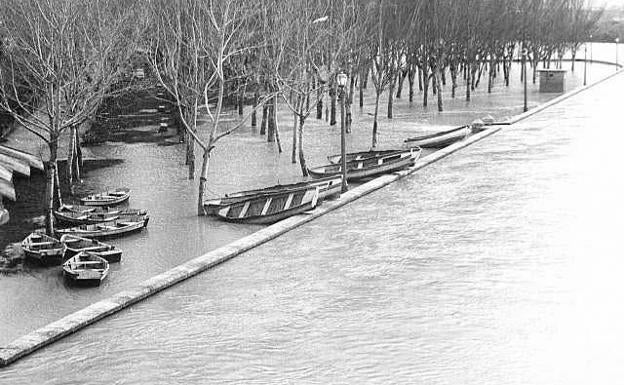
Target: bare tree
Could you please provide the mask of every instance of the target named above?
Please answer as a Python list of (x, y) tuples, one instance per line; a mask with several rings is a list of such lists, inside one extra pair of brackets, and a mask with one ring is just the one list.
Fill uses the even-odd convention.
[[(130, 7), (129, 1), (117, 0), (84, 1), (66, 0), (5, 0), (0, 15), (0, 27), (5, 38), (5, 50), (0, 67), (0, 106), (7, 111), (25, 128), (47, 143), (50, 155), (46, 173), (46, 229), (51, 235), (54, 231), (53, 216), (55, 190), (59, 191), (58, 167), (57, 163), (59, 138), (64, 131), (75, 128), (92, 116), (102, 100), (110, 90), (110, 86), (122, 77), (129, 56), (136, 48), (139, 24), (135, 22), (142, 18), (136, 15), (140, 7)], [(29, 99), (23, 98), (18, 89), (26, 87), (30, 89)]]

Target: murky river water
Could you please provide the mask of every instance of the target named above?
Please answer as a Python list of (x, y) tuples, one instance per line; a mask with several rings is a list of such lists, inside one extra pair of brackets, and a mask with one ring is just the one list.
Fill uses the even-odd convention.
[[(618, 200), (622, 192), (621, 178), (617, 178), (619, 126), (614, 121), (616, 102), (593, 90), (522, 125), (509, 129), (425, 169), (410, 178), (375, 193), (53, 345), (0, 372), (0, 383), (94, 383), (152, 384), (229, 382), (234, 383), (508, 383), (513, 384), (596, 383), (620, 376), (622, 356), (615, 341), (623, 339), (621, 286), (616, 285), (622, 269), (617, 241), (622, 218)], [(85, 180), (86, 189), (123, 185), (132, 188), (132, 206), (149, 208), (152, 217), (148, 231), (113, 242), (125, 250), (124, 262), (112, 266), (110, 278), (100, 288), (79, 290), (64, 287), (58, 269), (32, 269), (26, 273), (0, 277), (0, 343), (5, 342), (211, 249), (255, 231), (258, 227), (230, 225), (195, 216), (195, 184), (187, 181), (180, 168), (182, 149), (144, 144), (110, 145), (95, 151), (114, 152), (127, 161), (119, 166), (92, 171)], [(218, 149), (211, 173), (215, 193), (297, 178), (298, 166), (291, 166), (288, 151), (281, 155), (248, 130), (228, 141), (229, 150)], [(448, 103), (449, 112), (438, 114), (399, 102), (394, 121), (382, 123), (382, 143), (390, 145), (433, 124), (461, 124), (487, 112), (499, 117), (520, 112), (522, 97), (498, 87), (492, 96), (480, 95), (470, 107), (461, 102)], [(322, 163), (325, 154), (338, 151), (338, 130), (310, 120), (308, 136), (310, 164)], [(367, 148), (370, 134), (354, 127), (350, 148)], [(620, 78), (601, 87), (616, 96), (624, 81)], [(281, 125), (283, 145), (289, 149), (287, 116)], [(551, 97), (531, 92), (532, 103)], [(356, 117), (363, 126), (370, 127), (370, 116)], [(598, 143), (593, 138), (599, 131), (605, 135)]]

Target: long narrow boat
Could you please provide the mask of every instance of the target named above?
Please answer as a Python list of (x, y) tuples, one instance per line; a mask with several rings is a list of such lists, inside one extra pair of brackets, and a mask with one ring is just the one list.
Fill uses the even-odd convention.
[(30, 167), (37, 169), (44, 172), (44, 164), (42, 160), (38, 157), (29, 153), (11, 147), (0, 145), (0, 153), (11, 157), (20, 159), (28, 163), (29, 163)]
[(252, 224), (271, 224), (294, 215), (302, 213), (315, 208), (318, 202), (319, 188), (315, 186), (306, 188), (252, 197), (243, 201), (230, 204), (223, 207), (216, 213), (217, 217), (225, 221)]
[[(420, 155), (421, 150), (415, 148), (376, 157), (353, 161), (347, 163), (347, 179), (351, 181), (355, 181), (376, 176), (387, 173), (393, 172), (413, 165)], [(340, 174), (342, 169), (340, 164), (332, 164), (313, 168), (308, 170), (312, 177), (324, 177), (326, 176)]]
[[(346, 158), (347, 162), (357, 161), (366, 159), (371, 158), (389, 155), (396, 152), (402, 152), (407, 149), (387, 149), (385, 150), (373, 150), (357, 152), (349, 153), (346, 154)], [(341, 157), (340, 153), (335, 155), (331, 155), (327, 157), (328, 161), (333, 164), (339, 164), (341, 161)], [(415, 151), (421, 150), (416, 146), (412, 149)]]
[(216, 215), (219, 210), (228, 205), (246, 200), (255, 196), (259, 197), (264, 195), (271, 194), (280, 193), (312, 187), (319, 187), (319, 194), (318, 201), (320, 202), (324, 199), (339, 195), (341, 191), (342, 179), (342, 175), (336, 175), (323, 178), (296, 183), (288, 184), (280, 184), (261, 189), (241, 191), (229, 194), (222, 198), (211, 199), (204, 201), (204, 210), (207, 215)]
[(419, 146), (425, 148), (440, 148), (445, 147), (453, 143), (466, 138), (472, 133), (471, 125), (459, 127), (449, 130), (426, 135), (406, 139), (404, 142), (411, 146)]
[(68, 259), (63, 265), (63, 274), (68, 283), (76, 285), (91, 286), (98, 286), (107, 277), (109, 270), (109, 263), (104, 259), (94, 254), (87, 252), (82, 252)]
[(67, 246), (55, 238), (46, 235), (41, 233), (32, 233), (22, 241), (21, 245), (26, 257), (36, 261), (45, 266), (60, 265), (62, 262), (67, 248)]
[(85, 214), (112, 215), (126, 216), (131, 215), (147, 215), (147, 210), (143, 209), (137, 209), (121, 207), (95, 206), (73, 205), (68, 204), (64, 204), (59, 207), (58, 211), (62, 213)]
[(23, 160), (7, 155), (0, 153), (0, 164), (6, 168), (15, 172), (26, 176), (30, 176), (30, 164)]
[(147, 215), (147, 211), (141, 209), (115, 208), (92, 206), (85, 206), (63, 205), (53, 212), (57, 220), (64, 223), (80, 225), (81, 224), (93, 224), (116, 220), (117, 219), (123, 219), (129, 216), (140, 216)]
[(57, 220), (64, 223), (80, 225), (83, 224), (92, 224), (105, 222), (109, 222), (114, 220), (119, 219), (119, 215), (102, 213), (78, 213), (70, 211), (65, 211), (55, 210), (54, 215)]
[(146, 215), (135, 218), (130, 217), (126, 219), (120, 219), (109, 222), (100, 223), (98, 224), (82, 225), (66, 229), (60, 229), (56, 230), (57, 237), (67, 234), (89, 238), (109, 238), (116, 237), (139, 231), (146, 227), (150, 217)]
[(129, 189), (123, 188), (118, 189), (90, 195), (80, 199), (80, 201), (83, 205), (90, 206), (110, 206), (119, 204), (129, 199)]
[(81, 252), (88, 252), (106, 259), (109, 263), (120, 262), (122, 254), (122, 250), (115, 247), (115, 246), (93, 239), (84, 238), (68, 234), (64, 234), (59, 240), (66, 245), (67, 249), (65, 254), (65, 258), (69, 258)]

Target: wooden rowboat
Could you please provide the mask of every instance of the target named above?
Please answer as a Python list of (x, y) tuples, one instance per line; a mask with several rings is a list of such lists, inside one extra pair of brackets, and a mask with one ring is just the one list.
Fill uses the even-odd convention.
[(233, 203), (222, 208), (216, 214), (218, 218), (226, 221), (253, 224), (271, 224), (294, 215), (302, 213), (315, 208), (318, 201), (319, 187), (309, 187), (301, 189), (275, 193), (253, 197), (240, 202)]
[(88, 252), (82, 252), (68, 259), (63, 265), (63, 273), (64, 277), (68, 283), (76, 285), (91, 286), (98, 286), (107, 277), (109, 270), (109, 263), (103, 258)]
[(20, 159), (23, 161), (28, 163), (30, 167), (37, 169), (44, 172), (44, 164), (42, 160), (38, 157), (29, 153), (11, 147), (0, 145), (0, 154), (6, 155), (11, 157)]
[(244, 201), (255, 196), (257, 197), (269, 194), (281, 193), (289, 191), (312, 187), (319, 187), (319, 194), (318, 201), (320, 202), (325, 199), (333, 196), (337, 196), (341, 193), (342, 179), (341, 174), (328, 177), (290, 184), (280, 184), (268, 187), (263, 189), (249, 190), (228, 194), (224, 197), (204, 201), (204, 210), (207, 215), (216, 215), (219, 210), (228, 205), (235, 203)]
[[(347, 165), (347, 179), (351, 181), (355, 181), (376, 176), (387, 173), (397, 171), (409, 166), (413, 165), (420, 155), (421, 151), (418, 147), (418, 149), (413, 149), (395, 152), (387, 155), (348, 162)], [(308, 170), (312, 177), (324, 177), (326, 176), (340, 174), (342, 170), (340, 164), (331, 164), (324, 166), (316, 167)]]
[(147, 215), (147, 210), (143, 209), (138, 209), (118, 207), (98, 206), (70, 205), (68, 204), (63, 204), (57, 211), (64, 213), (70, 212), (76, 214), (84, 214), (113, 215), (123, 216), (142, 215)]
[(109, 222), (100, 223), (96, 224), (82, 225), (66, 229), (62, 229), (56, 230), (57, 237), (68, 234), (80, 237), (93, 238), (110, 238), (124, 235), (141, 230), (147, 226), (150, 217), (146, 215), (144, 216), (138, 216), (135, 218), (129, 217), (126, 219), (120, 219)]
[(66, 250), (67, 246), (55, 238), (54, 238), (41, 233), (32, 233), (22, 241), (21, 245), (26, 257), (36, 261), (42, 265), (47, 266), (58, 265), (62, 263)]
[(78, 213), (71, 211), (66, 211), (54, 210), (54, 216), (58, 221), (70, 224), (92, 224), (105, 222), (109, 222), (114, 220), (119, 219), (119, 215), (102, 213)]
[(79, 253), (84, 252), (88, 252), (103, 258), (109, 262), (109, 263), (120, 262), (122, 254), (122, 250), (115, 247), (115, 246), (101, 242), (97, 240), (84, 238), (68, 234), (64, 234), (59, 240), (66, 245), (67, 249), (65, 254), (65, 258), (70, 258)]
[[(80, 225), (83, 224), (92, 224), (112, 221), (118, 219), (123, 219), (129, 216), (142, 216), (147, 215), (147, 210), (129, 209), (102, 208), (95, 206), (80, 206), (62, 205), (59, 209), (54, 211), (55, 218), (59, 221), (64, 223)], [(79, 209), (79, 207), (83, 207), (87, 209)]]
[(471, 126), (462, 126), (449, 130), (435, 133), (411, 138), (406, 139), (404, 142), (411, 146), (419, 146), (425, 148), (440, 148), (445, 147), (453, 143), (466, 138), (470, 135), (472, 131)]
[[(357, 161), (366, 159), (388, 155), (397, 152), (401, 152), (407, 149), (388, 149), (386, 150), (373, 150), (357, 152), (349, 153), (346, 154), (346, 158), (347, 162)], [(341, 154), (333, 155), (327, 157), (328, 161), (333, 164), (339, 164), (341, 161)], [(414, 151), (421, 151), (417, 146), (413, 147)]]
[(88, 206), (110, 206), (119, 204), (129, 199), (129, 189), (123, 188), (118, 189), (96, 194), (93, 194), (86, 197), (80, 199), (82, 204)]

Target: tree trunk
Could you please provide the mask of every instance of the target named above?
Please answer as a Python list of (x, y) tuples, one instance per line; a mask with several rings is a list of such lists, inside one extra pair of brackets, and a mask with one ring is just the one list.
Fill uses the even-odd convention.
[(364, 84), (363, 73), (364, 73), (363, 70), (359, 76), (359, 107), (362, 108), (363, 108), (364, 104)]
[(263, 105), (262, 112), (262, 116), (260, 134), (262, 135), (266, 134), (267, 124), (268, 106), (268, 102), (265, 102)]
[(377, 141), (378, 129), (378, 115), (379, 105), (380, 93), (376, 91), (376, 98), (375, 105), (374, 118), (372, 136), (372, 148), (375, 148), (377, 144), (378, 140)]
[(192, 134), (187, 134), (187, 139), (186, 143), (187, 147), (187, 155), (188, 175), (188, 179), (190, 180), (194, 180), (195, 168), (195, 159), (194, 142), (194, 138), (190, 135)]
[(50, 236), (54, 236), (54, 218), (53, 214), (54, 208), (54, 202), (56, 175), (58, 148), (58, 135), (51, 133), (50, 138), (50, 142), (48, 143), (50, 154), (50, 158), (46, 170), (46, 216), (45, 220), (46, 228), (46, 233)]
[(69, 142), (68, 149), (67, 162), (66, 166), (67, 180), (71, 196), (74, 192), (73, 182), (74, 172), (74, 161), (76, 157), (76, 143), (75, 145), (76, 137), (75, 131), (76, 129), (74, 125), (70, 129)]
[(245, 91), (245, 87), (240, 87), (239, 91), (238, 92), (237, 98), (238, 112), (239, 116), (243, 116), (244, 110), (244, 101)]
[(55, 207), (60, 207), (62, 204), (62, 199), (61, 186), (59, 172), (58, 159), (57, 157), (55, 168), (55, 190), (56, 202)]
[(330, 126), (336, 125), (337, 121), (336, 120), (336, 115), (337, 93), (337, 85), (336, 81), (332, 81), (332, 84), (330, 90)]
[(421, 69), (422, 80), (423, 86), (423, 107), (427, 107), (428, 105), (428, 98), (429, 80), (429, 76), (427, 68), (426, 67), (423, 69)]
[(420, 67), (417, 67), (418, 79), (418, 84), (420, 93), (421, 92), (423, 91), (423, 75), (422, 71)]
[[(296, 112), (293, 112), (293, 129), (292, 146), (291, 163), (294, 164), (296, 163), (297, 143), (297, 130), (298, 116)], [(299, 95), (295, 104), (295, 108), (299, 111), (299, 106), (301, 102), (302, 98), (303, 97)]]
[(451, 90), (451, 94), (453, 99), (456, 97), (457, 83), (457, 68), (455, 64), (451, 62), (450, 69), (452, 86)]
[(317, 100), (318, 100), (316, 108), (316, 119), (322, 120), (323, 116), (323, 95), (322, 88), (320, 84), (317, 84), (318, 88), (317, 89)]
[(302, 110), (299, 116), (299, 134), (298, 143), (299, 161), (302, 174), (305, 177), (309, 176), (306, 162), (303, 150), (303, 134), (305, 119)]
[(466, 101), (470, 101), (471, 99), (471, 80), (472, 82), (471, 76), (471, 72), (472, 72), (470, 64), (466, 64), (465, 70), (466, 78)]
[(252, 127), (256, 127), (257, 125), (257, 115), (256, 108), (258, 105), (260, 95), (258, 90), (257, 89), (254, 93), (254, 102), (253, 109), (251, 117), (251, 125)]
[(397, 78), (396, 74), (392, 76), (389, 85), (387, 113), (387, 118), (392, 120), (393, 116), (393, 109), (394, 91)]
[(412, 66), (408, 72), (409, 93), (409, 103), (413, 102), (414, 92), (415, 71), (415, 70)]
[(273, 97), (269, 102), (268, 110), (267, 135), (267, 142), (271, 142), (269, 143), (275, 142), (275, 123), (276, 119), (275, 108), (275, 97)]
[(398, 99), (400, 99), (402, 95), (403, 85), (407, 72), (406, 70), (400, 70), (399, 72), (397, 88), (396, 97)]
[(492, 94), (493, 85), (493, 81), (495, 77), (495, 70), (494, 61), (493, 57), (490, 56), (489, 64), (488, 83), (488, 94)]
[(437, 88), (437, 100), (438, 110), (439, 112), (443, 112), (443, 93), (441, 85), (441, 66), (438, 62), (436, 65), (436, 69), (435, 73)]
[(349, 91), (346, 99), (345, 108), (345, 129), (346, 133), (351, 133), (352, 119), (352, 109), (351, 109), (353, 102), (354, 98), (355, 86), (355, 77), (351, 76), (350, 81)]
[(202, 165), (200, 179), (198, 195), (198, 216), (206, 215), (203, 204), (205, 191), (206, 189), (210, 157), (210, 150), (208, 150), (203, 153)]
[(277, 118), (277, 107), (278, 109), (277, 101), (277, 97), (274, 98), (273, 111), (273, 123), (275, 139), (278, 147), (278, 152), (281, 154), (283, 151), (280, 138), (279, 126)]

